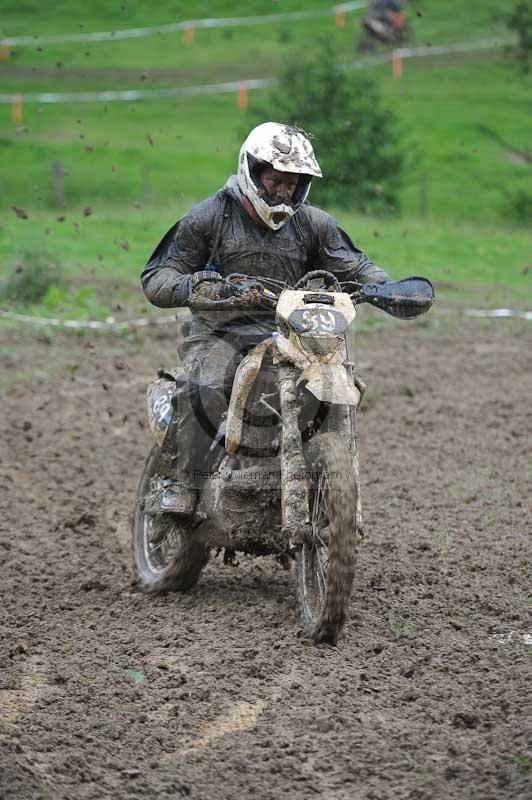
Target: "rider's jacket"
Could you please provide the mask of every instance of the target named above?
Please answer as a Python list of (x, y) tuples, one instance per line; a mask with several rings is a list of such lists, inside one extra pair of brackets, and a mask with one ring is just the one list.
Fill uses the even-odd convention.
[(155, 305), (161, 307), (178, 307), (186, 304), (190, 274), (204, 269), (212, 258), (218, 271), (225, 276), (237, 272), (259, 278), (263, 276), (285, 281), (291, 286), (308, 271), (320, 268), (334, 273), (340, 281), (381, 282), (389, 279), (388, 275), (359, 250), (331, 216), (319, 209), (306, 204), (278, 231), (262, 229), (252, 221), (243, 207), (236, 176), (231, 176), (224, 187), (216, 194), (193, 208), (167, 232), (151, 256), (142, 273), (142, 285), (147, 298)]

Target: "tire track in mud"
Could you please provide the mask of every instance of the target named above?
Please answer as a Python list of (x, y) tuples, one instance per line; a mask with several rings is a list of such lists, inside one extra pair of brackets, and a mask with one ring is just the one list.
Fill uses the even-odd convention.
[[(4, 725), (12, 725), (20, 720), (25, 714), (29, 713), (31, 709), (46, 691), (46, 661), (34, 656), (28, 659), (16, 676), (7, 680), (10, 687), (14, 682), (18, 684), (17, 688), (9, 688), (5, 686), (0, 688), (0, 719)], [(19, 649), (25, 646), (19, 643)]]
[(201, 724), (195, 737), (181, 743), (180, 747), (174, 754), (166, 754), (165, 758), (170, 760), (206, 749), (218, 740), (230, 735), (250, 730), (255, 726), (265, 709), (278, 702), (287, 691), (296, 674), (296, 670), (293, 666), (289, 671), (278, 676), (270, 687), (265, 690), (266, 698), (249, 701), (241, 700), (236, 703), (226, 712)]

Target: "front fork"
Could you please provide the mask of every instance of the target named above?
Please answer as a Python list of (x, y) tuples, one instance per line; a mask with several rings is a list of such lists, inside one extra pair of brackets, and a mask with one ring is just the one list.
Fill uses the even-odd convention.
[[(300, 546), (311, 533), (310, 519), (308, 468), (304, 458), (302, 438), (299, 428), (299, 409), (297, 401), (296, 384), (300, 371), (292, 365), (279, 365), (278, 382), (281, 415), (283, 422), (282, 426), (280, 455), (281, 467), (281, 498), (283, 531), (291, 548)], [(362, 532), (362, 514), (359, 471), (359, 462), (356, 435), (356, 407), (347, 405), (333, 405), (330, 409), (327, 429), (338, 433), (344, 441), (349, 442), (357, 490), (357, 506), (356, 510), (357, 530)]]
[(309, 496), (307, 469), (303, 453), (302, 437), (299, 428), (299, 418), (296, 391), (296, 381), (300, 371), (290, 365), (279, 365), (278, 382), (281, 415), (283, 420), (281, 438), (280, 458), (281, 466), (281, 499), (283, 532), (291, 549), (301, 546), (310, 533)]

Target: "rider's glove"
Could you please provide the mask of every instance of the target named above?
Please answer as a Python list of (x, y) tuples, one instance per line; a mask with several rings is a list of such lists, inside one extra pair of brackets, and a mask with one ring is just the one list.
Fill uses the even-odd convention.
[(260, 293), (264, 293), (264, 287), (262, 283), (255, 279), (251, 278), (249, 279), (240, 281), (238, 285), (240, 293), (251, 291), (254, 291)]
[(203, 270), (195, 273), (191, 276), (189, 284), (189, 301), (199, 297), (211, 300), (216, 300), (225, 299), (239, 292), (217, 272), (207, 270)]

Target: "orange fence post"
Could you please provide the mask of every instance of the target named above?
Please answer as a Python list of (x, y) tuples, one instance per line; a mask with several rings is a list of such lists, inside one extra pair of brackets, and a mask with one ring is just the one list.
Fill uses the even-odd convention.
[(4, 44), (0, 45), (0, 60), (8, 60), (10, 53), (10, 49), (9, 45), (5, 45)]
[(16, 95), (13, 100), (12, 105), (12, 118), (14, 123), (19, 124), (23, 123), (23, 100), (21, 95)]
[(247, 82), (242, 82), (238, 84), (237, 93), (237, 107), (241, 110), (247, 110), (249, 103), (249, 88)]
[(184, 29), (183, 38), (184, 44), (188, 46), (193, 44), (195, 36), (195, 25), (192, 23)]
[(400, 50), (394, 50), (392, 54), (392, 69), (393, 79), (397, 80), (401, 79), (403, 74), (403, 60), (402, 55)]
[(339, 7), (335, 7), (335, 19), (337, 27), (344, 27), (346, 20), (346, 12)]

